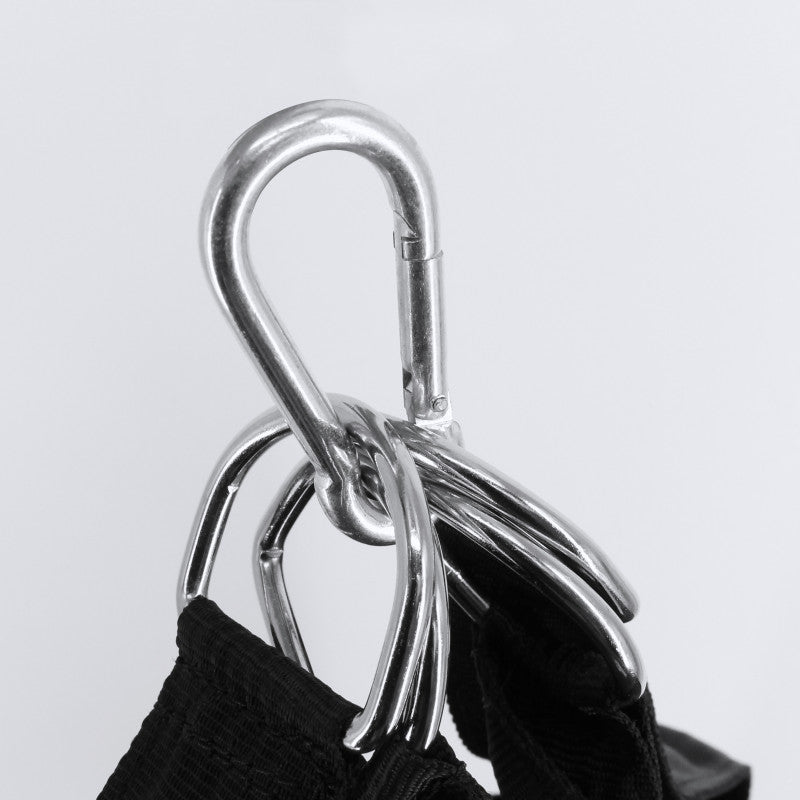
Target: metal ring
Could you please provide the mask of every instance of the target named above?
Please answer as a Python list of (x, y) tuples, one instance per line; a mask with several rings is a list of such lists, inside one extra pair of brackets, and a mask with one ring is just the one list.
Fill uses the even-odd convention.
[(404, 386), (409, 419), (424, 425), (445, 425), (452, 418), (445, 379), (443, 320), (441, 293), (441, 260), (435, 194), (429, 168), (412, 137), (389, 117), (365, 105), (339, 100), (325, 100), (302, 104), (273, 114), (247, 130), (232, 146), (210, 180), (201, 215), (201, 251), (216, 294), (228, 318), (257, 365), (315, 469), (317, 494), (332, 523), (354, 538), (375, 544), (392, 542), (389, 521), (364, 498), (355, 451), (331, 405), (312, 378), (255, 279), (247, 248), (248, 225), (255, 203), (266, 185), (286, 166), (307, 155), (326, 150), (346, 150), (364, 157), (377, 168), (385, 183), (393, 209)]
[(601, 549), (581, 528), (559, 511), (512, 479), (465, 449), (456, 441), (426, 431), (415, 425), (397, 420), (395, 424), (412, 453), (426, 485), (430, 482), (443, 483), (463, 495), (472, 497), (476, 504), (501, 515), (505, 524), (550, 550), (564, 563), (585, 579), (614, 609), (623, 621), (631, 621), (638, 611), (638, 596), (615, 565)]
[[(538, 590), (555, 599), (563, 610), (580, 625), (605, 660), (623, 701), (639, 700), (646, 686), (645, 668), (640, 654), (621, 621), (589, 585), (568, 569), (549, 551), (442, 484), (424, 482), (430, 511), (449, 525), (452, 531), (444, 541), (446, 551), (441, 560), (450, 577), (457, 581), (454, 599), (461, 603), (464, 593), (475, 592), (453, 564), (450, 537), (464, 536)], [(282, 566), (285, 538), (313, 493), (312, 468), (305, 462), (283, 485), (263, 520), (256, 548), (256, 583), (261, 585), (265, 618), (273, 640), (282, 652), (311, 672), (311, 667), (286, 589)], [(442, 686), (431, 675), (420, 679), (424, 685), (414, 692), (416, 711), (408, 711), (409, 720), (419, 738), (427, 736), (423, 749), (428, 746), (435, 731), (425, 726), (434, 722), (429, 715), (424, 722), (417, 717), (436, 708), (436, 701), (429, 696)], [(380, 480), (373, 469), (364, 469), (364, 479), (371, 492), (380, 492)], [(481, 597), (478, 601), (465, 609), (470, 616), (481, 616), (488, 609)], [(342, 405), (337, 402), (336, 407), (342, 417)]]
[[(364, 720), (355, 719), (345, 742), (354, 749), (364, 750), (362, 729), (378, 731), (382, 738), (400, 727), (412, 747), (423, 750), (430, 746), (438, 732), (446, 698), (449, 633), (447, 585), (440, 548), (434, 535), (435, 559), (434, 596), (428, 643), (415, 666), (407, 663), (405, 668), (414, 671), (413, 680), (406, 691), (392, 692), (391, 665), (404, 655), (388, 632), (378, 670), (363, 713)], [(309, 672), (311, 667), (287, 592), (283, 571), (284, 546), (288, 533), (313, 492), (313, 474), (310, 464), (304, 462), (289, 478), (279, 491), (273, 504), (264, 516), (256, 546), (256, 573), (266, 619), (275, 646)], [(402, 478), (395, 484), (378, 475), (378, 483), (385, 494), (385, 487), (403, 486), (408, 477), (402, 475), (410, 467), (417, 473), (402, 442), (384, 417), (359, 404), (341, 403), (336, 406), (340, 417), (365, 450), (372, 449), (378, 463), (382, 453), (390, 453)], [(407, 579), (403, 573), (404, 558), (398, 550), (398, 587)], [(396, 595), (392, 618), (402, 619), (401, 610), (404, 601)], [(371, 746), (377, 741), (374, 735), (366, 738)], [(373, 462), (370, 474), (374, 475), (378, 465)], [(403, 455), (400, 460), (391, 451)], [(409, 535), (401, 530), (400, 537)]]
[[(437, 581), (445, 587), (444, 577), (436, 563), (441, 557), (437, 548), (422, 484), (413, 460), (399, 437), (381, 416), (362, 408), (352, 412), (342, 407), (347, 412), (346, 429), (363, 448), (379, 473), (386, 504), (396, 537), (397, 555), (397, 579), (393, 607), (376, 674), (364, 709), (355, 716), (345, 736), (344, 745), (358, 752), (368, 752), (405, 722), (404, 713), (419, 682), (417, 675), (423, 668), (424, 648), (429, 639)], [(194, 537), (187, 559), (179, 602), (180, 607), (198, 595), (207, 596), (213, 563), (236, 490), (257, 454), (247, 446), (236, 451), (243, 460), (234, 471), (225, 503), (210, 506), (219, 514), (212, 548), (197, 550), (198, 537)], [(438, 637), (447, 635), (446, 596), (443, 608), (439, 607)], [(206, 556), (201, 565), (193, 555), (203, 551)], [(274, 442), (286, 434), (279, 429), (270, 441)], [(438, 660), (434, 675), (441, 679), (442, 673)], [(207, 496), (199, 514), (209, 508)], [(442, 686), (441, 707), (443, 708), (444, 690)]]
[[(446, 480), (450, 487), (486, 510), (494, 509), (504, 522), (549, 550), (570, 569), (578, 574), (609, 603), (622, 620), (629, 620), (635, 615), (637, 604), (635, 593), (611, 562), (587, 535), (550, 506), (464, 449), (440, 437), (426, 436), (415, 426), (394, 420), (394, 424), (409, 448), (426, 485)], [(209, 479), (193, 525), (193, 532), (186, 555), (178, 595), (178, 608), (182, 607), (198, 594), (205, 594), (222, 532), (235, 493), (252, 463), (264, 452), (290, 432), (287, 423), (279, 409), (272, 409), (256, 418), (239, 433), (220, 458)]]
[[(534, 541), (531, 528), (520, 529), (511, 523), (522, 510), (514, 503), (510, 520), (505, 504), (520, 491), (528, 517), (535, 519), (539, 501), (511, 483), (509, 497), (500, 492), (501, 500), (488, 501), (483, 491), (488, 487), (498, 491), (509, 480), (491, 470), (461, 448), (445, 444), (437, 437), (418, 438), (413, 427), (393, 419), (391, 423), (404, 439), (422, 475), (431, 509), (525, 580), (548, 587), (559, 599), (559, 603), (581, 623), (609, 664), (624, 699), (638, 699), (645, 687), (644, 669), (640, 657), (618, 616), (628, 615), (614, 604), (613, 597), (625, 597), (629, 591), (624, 583), (617, 587), (613, 581), (622, 579), (605, 573), (606, 563), (588, 539), (577, 542), (583, 559), (568, 558), (559, 536), (538, 534)], [(178, 594), (179, 609), (199, 594), (206, 595), (215, 557), (235, 492), (254, 461), (289, 432), (288, 426), (277, 408), (253, 420), (228, 447), (209, 478), (195, 522), (186, 557)], [(472, 589), (445, 552), (444, 559), (452, 588), (465, 590), (454, 593), (454, 600), (469, 599)], [(574, 574), (585, 560), (592, 568), (588, 573)], [(336, 407), (347, 399), (332, 394)], [(465, 485), (464, 476), (477, 481), (476, 486)], [(363, 474), (368, 487), (373, 481), (369, 472)], [(473, 597), (470, 604), (480, 606), (481, 597)], [(447, 457), (442, 463), (437, 461), (447, 449)], [(604, 598), (616, 609), (617, 614), (605, 603)], [(611, 600), (605, 586), (613, 589)], [(459, 497), (458, 506), (452, 502), (452, 497)]]

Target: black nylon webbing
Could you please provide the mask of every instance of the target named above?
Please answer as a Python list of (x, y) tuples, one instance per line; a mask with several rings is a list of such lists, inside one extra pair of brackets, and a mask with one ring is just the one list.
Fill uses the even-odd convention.
[[(650, 694), (627, 706), (615, 697), (614, 684), (602, 658), (592, 649), (583, 633), (545, 598), (516, 583), (479, 550), (471, 550), (462, 537), (441, 526), (442, 541), (491, 604), (492, 610), (477, 627), (451, 603), (452, 638), (448, 700), (462, 739), (474, 753), (491, 759), (504, 800), (746, 800), (749, 793), (750, 769), (685, 734), (657, 726)], [(178, 625), (179, 656), (149, 716), (99, 797), (103, 800), (248, 800), (252, 798), (325, 798), (457, 800), (487, 799), (441, 736), (424, 756), (410, 751), (400, 739), (388, 742), (367, 761), (341, 747), (342, 736), (357, 708), (224, 615), (213, 602), (199, 597), (182, 612)]]
[(491, 605), (490, 613), (476, 626), (451, 603), (451, 651), (448, 701), (461, 738), (472, 752), (491, 759), (503, 799), (542, 798), (557, 800), (745, 800), (749, 795), (750, 769), (685, 734), (658, 727), (649, 690), (638, 702), (626, 704), (619, 699), (609, 669), (579, 627), (549, 600), (515, 578), (457, 532), (439, 524), (439, 533), (444, 547)]
[(343, 748), (340, 741), (357, 708), (224, 615), (213, 602), (199, 597), (183, 610), (178, 623), (179, 656), (150, 714), (99, 796), (101, 800), (220, 800), (342, 798), (397, 798), (401, 800), (486, 800), (487, 796), (467, 772), (441, 735), (424, 756), (410, 751), (401, 740), (391, 740), (367, 761)]

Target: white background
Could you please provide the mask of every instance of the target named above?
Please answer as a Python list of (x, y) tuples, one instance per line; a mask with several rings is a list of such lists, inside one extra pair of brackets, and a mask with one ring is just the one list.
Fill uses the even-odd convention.
[[(451, 393), (470, 448), (573, 517), (611, 554), (639, 591), (643, 609), (633, 628), (647, 663), (660, 720), (689, 731), (754, 766), (758, 800), (795, 795), (797, 755), (800, 471), (800, 10), (796, 3), (686, 2), (659, 3), (191, 2), (5, 4), (0, 46), (3, 267), (1, 275), (3, 499), (0, 795), (19, 798), (96, 796), (149, 710), (174, 658), (175, 588), (184, 547), (204, 482), (228, 439), (272, 400), (217, 308), (199, 263), (196, 227), (204, 186), (230, 142), (256, 119), (306, 99), (342, 97), (368, 102), (396, 117), (417, 138), (434, 169), (443, 216)], [(299, 163), (273, 182), (254, 214), (252, 249), (261, 280), (323, 388), (355, 395), (388, 412), (402, 412), (390, 216), (381, 182), (368, 165), (344, 154), (324, 154)], [(393, 595), (393, 553), (359, 546), (335, 533), (316, 507), (308, 511), (289, 545), (288, 578), (317, 674), (350, 699), (365, 698)], [(234, 512), (211, 593), (226, 611), (258, 633), (262, 627), (249, 562), (254, 526), (300, 450), (285, 444), (252, 472)], [(489, 768), (471, 758), (474, 774), (490, 785)]]

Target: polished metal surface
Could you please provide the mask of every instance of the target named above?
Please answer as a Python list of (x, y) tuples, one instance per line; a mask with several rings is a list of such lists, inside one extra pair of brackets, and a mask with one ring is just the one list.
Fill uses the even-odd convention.
[[(381, 481), (382, 498), (394, 524), (397, 550), (397, 581), (390, 623), (380, 658), (376, 676), (363, 711), (354, 718), (344, 738), (345, 746), (360, 752), (373, 750), (381, 740), (392, 733), (402, 720), (402, 709), (407, 707), (429, 636), (436, 594), (436, 582), (441, 570), (436, 564), (439, 554), (421, 480), (410, 454), (385, 418), (363, 406), (350, 406), (337, 403), (337, 411), (349, 434), (361, 447), (375, 466)], [(437, 636), (449, 637), (446, 596), (443, 604), (436, 607)], [(434, 727), (438, 730), (446, 684), (446, 664), (443, 673), (434, 666), (434, 675), (445, 680), (441, 689), (442, 703)], [(439, 662), (445, 654), (433, 652), (434, 659)], [(439, 586), (446, 591), (443, 580)]]
[[(478, 507), (464, 501), (463, 497), (442, 487), (428, 488), (429, 503), (432, 511), (454, 529), (452, 536), (465, 535), (536, 589), (556, 602), (585, 632), (607, 663), (617, 686), (619, 699), (629, 701), (639, 699), (646, 688), (646, 673), (640, 654), (622, 621), (589, 585), (542, 546)], [(447, 553), (449, 540), (442, 527), (442, 545)]]
[(465, 577), (463, 569), (458, 565), (454, 563), (452, 556), (443, 559), (448, 587), (448, 595), (470, 618), (474, 622), (479, 622), (490, 609), (489, 603), (479, 592), (475, 590)]
[(624, 622), (634, 617), (638, 608), (638, 600), (634, 591), (613, 563), (589, 536), (557, 510), (513, 480), (448, 438), (431, 434), (411, 424), (396, 420), (395, 424), (413, 455), (426, 484), (434, 482), (459, 490), (464, 496), (470, 496), (477, 505), (494, 514), (525, 536), (534, 539), (582, 577), (611, 605)]
[[(490, 607), (448, 552), (459, 550), (452, 538), (464, 536), (559, 605), (579, 623), (608, 663), (623, 700), (638, 698), (645, 689), (644, 666), (622, 622), (635, 616), (637, 598), (612, 563), (580, 529), (547, 504), (464, 449), (445, 383), (441, 256), (433, 181), (415, 141), (394, 121), (370, 107), (344, 101), (317, 101), (286, 109), (255, 124), (234, 143), (212, 177), (201, 215), (201, 250), (215, 293), (276, 399), (279, 408), (252, 422), (225, 452), (207, 486), (186, 557), (178, 601), (180, 606), (208, 592), (211, 572), (233, 498), (253, 461), (290, 431), (296, 435), (310, 461), (291, 475), (265, 517), (257, 549), (257, 574), (272, 640), (284, 653), (311, 670), (287, 591), (283, 571), (284, 541), (313, 491), (333, 524), (352, 538), (371, 544), (397, 543), (397, 578), (391, 618), (368, 700), (347, 731), (344, 744), (359, 752), (371, 751), (383, 738), (400, 730), (414, 748), (426, 749), (436, 736), (444, 706), (449, 645), (448, 580), (457, 601), (473, 619), (480, 619)], [(394, 234), (404, 391), (408, 422), (390, 419), (347, 397), (324, 394), (312, 378), (256, 280), (248, 252), (248, 223), (261, 192), (282, 169), (304, 156), (326, 150), (346, 150), (370, 160), (384, 180), (394, 214)], [(437, 518), (443, 521), (444, 554), (431, 524)]]
[[(393, 420), (392, 427), (418, 448), (410, 451), (420, 469), (430, 510), (457, 529), (460, 535), (466, 535), (519, 576), (544, 590), (581, 624), (608, 662), (623, 697), (638, 698), (645, 686), (644, 668), (632, 641), (595, 583), (576, 573), (560, 548), (546, 547), (547, 537), (537, 533), (535, 538), (517, 528), (499, 500), (489, 502), (483, 492), (485, 464), (479, 470), (467, 452), (449, 445), (450, 459), (439, 470), (433, 457), (444, 445), (439, 438), (410, 436), (406, 425)], [(289, 431), (278, 410), (271, 411), (247, 426), (229, 447), (210, 478), (195, 523), (194, 535), (187, 554), (179, 596), (179, 608), (198, 594), (206, 594), (215, 555), (233, 495), (254, 461)], [(269, 513), (270, 525), (276, 526), (278, 533), (269, 534), (278, 540), (298, 516), (308, 498), (294, 483), (288, 482)], [(480, 616), (486, 604), (454, 562), (445, 542), (444, 561), (455, 600), (473, 616)], [(286, 613), (283, 628), (272, 627), (274, 641), (287, 653), (297, 652), (299, 663), (309, 666), (292, 616)], [(259, 558), (282, 608), (291, 608), (286, 597), (280, 598), (282, 583), (280, 553)], [(354, 401), (332, 394), (333, 405), (341, 417), (346, 417)], [(458, 466), (480, 479), (477, 487), (455, 476)], [(373, 471), (365, 468), (362, 472), (367, 488), (374, 492), (377, 485)], [(596, 563), (590, 546), (582, 550), (590, 563)], [(491, 485), (504, 480), (490, 471)], [(430, 448), (421, 459), (423, 441)], [(595, 568), (602, 570), (602, 561)]]
[(434, 188), (428, 165), (411, 136), (389, 117), (365, 105), (341, 100), (325, 100), (301, 104), (278, 112), (254, 125), (235, 141), (210, 180), (201, 215), (201, 251), (216, 294), (231, 323), (254, 360), (315, 469), (317, 493), (326, 512), (335, 525), (358, 540), (383, 544), (392, 540), (388, 520), (364, 499), (354, 449), (327, 398), (315, 383), (256, 280), (247, 247), (249, 220), (260, 193), (281, 170), (304, 156), (326, 150), (346, 150), (368, 159), (377, 169), (386, 185), (393, 213), (404, 388), (409, 419), (424, 426), (449, 426), (451, 413), (444, 368), (444, 330), (441, 291), (441, 255)]
[[(435, 737), (444, 707), (449, 632), (445, 578), (420, 477), (412, 459), (393, 427), (383, 417), (362, 406), (349, 406), (339, 402), (337, 409), (347, 432), (365, 453), (379, 477), (383, 502), (393, 524), (397, 559), (397, 578), (392, 611), (376, 674), (363, 710), (355, 716), (343, 739), (346, 746), (358, 752), (370, 752), (380, 741), (402, 727), (413, 745), (425, 748)], [(311, 469), (303, 468), (292, 476), (270, 512), (259, 550), (259, 573), (274, 643), (307, 670), (310, 666), (288, 598), (282, 568), (283, 545), (292, 523), (309, 499), (313, 480)], [(221, 515), (213, 527), (213, 542), (203, 550), (208, 563), (184, 576), (181, 603), (207, 592), (212, 568), (231, 503), (246, 469), (231, 469), (226, 502), (209, 503), (206, 497), (201, 508)], [(246, 447), (235, 449), (248, 468), (252, 462), (252, 453)], [(211, 497), (222, 500), (221, 493), (211, 492)], [(407, 715), (407, 708), (416, 710), (410, 719)]]
[[(440, 436), (427, 436), (414, 426), (394, 419), (393, 424), (400, 433), (415, 460), (427, 489), (438, 483), (459, 492), (463, 497), (528, 538), (533, 539), (585, 579), (589, 586), (601, 595), (624, 621), (633, 618), (637, 605), (635, 594), (607, 557), (583, 532), (538, 498), (464, 449)], [(277, 408), (258, 417), (241, 431), (223, 454), (209, 479), (193, 527), (193, 536), (187, 551), (177, 603), (181, 607), (198, 594), (206, 594), (213, 562), (233, 496), (253, 462), (272, 445), (289, 433), (289, 426)]]
[(256, 584), (260, 589), (260, 598), (271, 641), (281, 652), (308, 672), (313, 672), (286, 588), (283, 572), (283, 560), (285, 544), (289, 533), (297, 519), (314, 494), (314, 468), (310, 462), (303, 461), (289, 476), (279, 490), (272, 504), (268, 509), (258, 530), (255, 552)]
[(446, 702), (450, 646), (448, 587), (441, 548), (434, 530), (434, 544), (437, 556), (435, 563), (434, 600), (428, 641), (414, 677), (414, 682), (405, 710), (402, 723), (403, 733), (412, 748), (423, 751), (431, 745), (438, 734)]
[[(312, 465), (303, 462), (288, 478), (265, 515), (259, 530), (256, 547), (256, 572), (264, 614), (272, 640), (282, 653), (310, 672), (311, 667), (286, 588), (282, 564), (286, 539), (295, 521), (314, 493)], [(405, 736), (413, 748), (423, 750), (430, 746), (438, 731), (446, 699), (449, 634), (447, 586), (441, 551), (434, 536), (436, 551), (434, 596), (429, 639), (414, 673), (414, 682), (408, 695), (390, 695), (385, 708), (377, 707), (375, 725), (388, 730), (394, 721), (401, 718)], [(373, 434), (374, 425), (379, 420), (389, 438), (398, 438), (393, 428), (363, 406), (354, 404), (344, 407), (337, 403), (336, 410), (350, 432), (359, 437), (359, 443), (364, 449), (369, 441), (362, 437)], [(383, 500), (383, 484), (372, 463), (369, 473), (375, 494)], [(370, 424), (370, 429), (353, 430), (352, 424), (359, 416)]]
[(208, 596), (210, 580), (221, 539), (235, 496), (250, 468), (264, 451), (291, 433), (287, 422), (281, 411), (275, 408), (256, 418), (238, 434), (219, 459), (208, 481), (195, 517), (181, 572), (177, 596), (178, 610), (182, 609), (196, 596)]
[[(645, 668), (638, 651), (622, 622), (609, 606), (587, 583), (544, 548), (473, 504), (471, 500), (439, 484), (425, 484), (430, 511), (454, 529), (441, 543), (444, 549), (443, 562), (454, 600), (474, 619), (480, 618), (488, 609), (487, 603), (474, 589), (454, 562), (453, 553), (458, 547), (451, 537), (465, 536), (529, 584), (550, 598), (581, 626), (608, 664), (621, 700), (635, 700), (641, 696), (646, 686)], [(310, 466), (306, 464), (283, 488), (265, 518), (257, 560), (263, 565), (268, 562), (268, 572), (262, 572), (264, 591), (268, 595), (266, 619), (276, 641), (287, 641), (282, 650), (307, 668), (307, 659), (303, 661), (305, 650), (282, 580), (282, 544), (278, 547), (311, 495)], [(366, 465), (363, 474), (371, 495), (379, 492), (380, 479)]]

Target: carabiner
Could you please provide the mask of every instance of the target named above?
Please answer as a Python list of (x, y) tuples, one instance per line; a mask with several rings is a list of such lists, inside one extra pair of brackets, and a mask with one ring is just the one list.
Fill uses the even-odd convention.
[(428, 165), (411, 136), (393, 120), (368, 106), (341, 100), (325, 100), (301, 104), (273, 114), (247, 130), (232, 146), (210, 180), (201, 216), (201, 251), (216, 294), (228, 318), (262, 374), (315, 469), (315, 483), (318, 496), (331, 522), (353, 538), (373, 544), (389, 544), (395, 540), (387, 517), (364, 497), (356, 450), (326, 397), (312, 378), (255, 279), (247, 248), (248, 224), (257, 199), (270, 180), (288, 165), (307, 155), (326, 150), (344, 150), (363, 156), (377, 168), (385, 183), (393, 210), (405, 407), (409, 420), (427, 427), (446, 427), (451, 420), (450, 403), (445, 381), (443, 314), (441, 294), (442, 266), (434, 188)]

